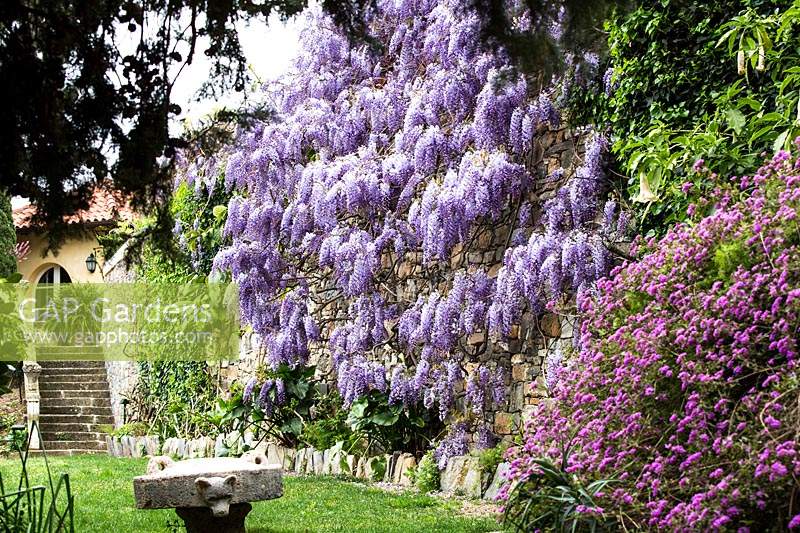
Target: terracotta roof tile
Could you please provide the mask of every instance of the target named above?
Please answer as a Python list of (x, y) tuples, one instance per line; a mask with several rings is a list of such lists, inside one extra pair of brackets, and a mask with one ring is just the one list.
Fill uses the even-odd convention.
[[(65, 216), (63, 220), (65, 224), (97, 224), (114, 223), (124, 220), (130, 220), (134, 219), (134, 213), (130, 206), (129, 201), (120, 193), (111, 189), (107, 185), (103, 184), (95, 187), (87, 209), (80, 210), (72, 215)], [(19, 230), (32, 229), (35, 225), (35, 216), (37, 212), (36, 206), (30, 204), (13, 210), (13, 218), (15, 227)]]

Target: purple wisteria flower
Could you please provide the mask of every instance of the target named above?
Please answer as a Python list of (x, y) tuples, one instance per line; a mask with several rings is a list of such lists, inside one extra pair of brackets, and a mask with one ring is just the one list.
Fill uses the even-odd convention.
[(255, 377), (251, 377), (248, 381), (244, 389), (242, 398), (244, 403), (250, 403), (253, 397), (254, 390), (257, 384), (257, 380)]
[[(358, 44), (320, 12), (309, 15), (298, 55), (286, 77), (265, 85), (266, 97), (275, 104), (276, 120), (256, 123), (238, 132), (235, 142), (220, 157), (196, 162), (190, 179), (208, 190), (224, 167), (225, 185), (232, 193), (223, 234), (229, 244), (214, 259), (214, 270), (227, 272), (238, 286), (242, 320), (261, 337), (270, 367), (308, 365), (312, 349), (329, 350), (340, 391), (347, 405), (373, 390), (389, 393), (390, 401), (410, 407), (421, 402), (445, 420), (467, 395), (466, 408), (482, 412), (506, 393), (504, 380), (483, 370), (469, 385), (462, 339), (472, 334), (507, 335), (525, 311), (541, 313), (553, 302), (588, 293), (593, 283), (608, 273), (611, 261), (593, 227), (602, 213), (606, 191), (603, 167), (607, 144), (601, 135), (589, 136), (577, 179), (569, 180), (546, 205), (531, 205), (539, 174), (528, 167), (539, 136), (562, 123), (550, 90), (535, 92), (515, 69), (507, 52), (480, 47), (482, 21), (475, 7), (452, 1), (378, 1), (370, 15), (368, 40), (385, 44), (385, 50)], [(410, 264), (434, 271), (474, 241), (476, 227), (502, 224), (519, 205), (518, 222), (496, 278), (481, 269), (460, 272), (419, 298), (399, 295), (391, 280)], [(256, 400), (269, 408), (283, 404), (285, 383), (275, 380)], [(524, 29), (538, 17), (522, 4), (509, 7), (515, 27)], [(403, 357), (388, 369), (377, 363), (388, 350), (401, 350)], [(622, 211), (616, 208), (616, 232), (625, 227)], [(563, 168), (551, 176), (560, 182)]]

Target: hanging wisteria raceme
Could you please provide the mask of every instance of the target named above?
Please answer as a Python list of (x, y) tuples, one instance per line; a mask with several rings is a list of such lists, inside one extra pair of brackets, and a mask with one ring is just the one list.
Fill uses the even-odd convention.
[(602, 234), (612, 234), (615, 222), (614, 203), (603, 205), (603, 231), (593, 231), (592, 225), (597, 216), (604, 190), (603, 156), (608, 142), (601, 136), (595, 136), (587, 145), (584, 162), (576, 171), (576, 176), (543, 206), (544, 232), (534, 232), (526, 244), (507, 249), (496, 283), (496, 293), (488, 314), (488, 325), (491, 332), (507, 335), (526, 306), (536, 312), (543, 312), (565, 294), (577, 293), (579, 297), (608, 272), (611, 265), (611, 258)]
[(464, 422), (457, 422), (451, 426), (449, 431), (446, 436), (442, 439), (434, 450), (433, 455), (440, 470), (444, 470), (447, 464), (449, 458), (457, 456), (466, 455), (469, 450), (468, 425)]
[[(505, 386), (503, 373), (481, 369), (468, 378), (459, 338), (487, 329), (505, 335), (526, 306), (538, 312), (570, 291), (584, 291), (608, 269), (608, 257), (592, 225), (603, 206), (602, 136), (591, 141), (578, 176), (542, 207), (527, 202), (537, 183), (526, 164), (539, 131), (558, 125), (559, 117), (546, 92), (532, 97), (523, 76), (516, 74), (504, 52), (480, 46), (481, 21), (466, 3), (455, 0), (381, 0), (369, 16), (370, 45), (353, 43), (323, 16), (312, 16), (302, 37), (301, 52), (290, 74), (265, 88), (278, 107), (279, 120), (243, 131), (227, 161), (225, 181), (236, 193), (229, 206), (225, 234), (234, 244), (217, 255), (215, 268), (229, 272), (239, 285), (242, 316), (265, 340), (270, 364), (305, 365), (312, 341), (326, 340), (338, 373), (339, 387), (347, 405), (370, 390), (388, 391), (392, 403), (423, 404), (444, 419), (454, 406), (457, 394), (465, 394), (467, 408), (476, 413), (504, 400)], [(451, 287), (408, 302), (386, 288), (395, 263), (418, 252), (426, 265), (448, 259), (455, 247), (466, 243), (480, 223), (498, 223), (517, 205), (516, 227), (497, 281), (482, 271), (456, 274)], [(384, 345), (401, 354), (403, 364), (387, 369), (372, 360)], [(346, 303), (347, 312), (332, 323), (321, 323), (325, 307), (337, 299)], [(532, 235), (531, 212), (542, 210), (547, 229)], [(531, 15), (520, 11), (513, 19), (523, 26)], [(619, 216), (612, 205), (610, 219)]]
[(339, 391), (342, 397), (344, 405), (349, 407), (354, 401), (372, 390), (383, 392), (387, 390), (386, 370), (381, 364), (367, 361), (363, 356), (357, 356), (350, 360), (344, 360), (337, 367)]
[(386, 340), (387, 336), (384, 321), (393, 318), (393, 308), (385, 306), (383, 298), (376, 293), (369, 296), (362, 296), (355, 300), (349, 307), (350, 320), (334, 330), (330, 337), (329, 346), (331, 350), (334, 366), (338, 368), (341, 363), (354, 356), (364, 356), (370, 349)]

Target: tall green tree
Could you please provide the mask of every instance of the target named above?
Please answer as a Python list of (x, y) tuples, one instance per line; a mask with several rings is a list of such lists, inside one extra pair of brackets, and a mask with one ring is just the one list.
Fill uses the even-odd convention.
[(16, 234), (12, 217), (12, 209), (10, 200), (8, 196), (0, 192), (0, 278), (7, 278), (17, 271), (17, 267), (16, 258), (13, 254), (13, 249), (16, 244)]

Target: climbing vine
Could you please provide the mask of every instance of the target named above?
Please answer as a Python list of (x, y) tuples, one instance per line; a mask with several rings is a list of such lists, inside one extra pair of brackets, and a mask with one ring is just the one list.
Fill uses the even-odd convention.
[[(330, 352), (345, 408), (375, 394), (388, 394), (388, 402), (409, 412), (421, 407), (433, 411), (443, 421), (455, 410), (470, 420), (470, 429), (492, 430), (482, 425), (483, 412), (505, 401), (507, 375), (488, 357), (468, 372), (467, 363), (481, 357), (464, 346), (463, 339), (476, 332), (495, 339), (508, 337), (526, 310), (537, 314), (569, 302), (572, 295), (589, 291), (594, 281), (607, 274), (613, 259), (606, 245), (626, 232), (629, 227), (616, 202), (606, 200), (607, 182), (603, 167), (607, 143), (602, 135), (585, 134), (586, 149), (573, 180), (562, 183), (563, 168), (541, 176), (535, 148), (539, 139), (560, 124), (560, 114), (547, 92), (534, 94), (503, 51), (480, 46), (481, 19), (477, 13), (457, 2), (427, 0), (420, 2), (379, 2), (367, 28), (376, 47), (355, 44), (323, 17), (312, 18), (292, 73), (267, 91), (278, 104), (277, 120), (245, 130), (233, 145), (225, 165), (225, 182), (234, 195), (229, 204), (223, 236), (232, 242), (215, 257), (214, 266), (239, 284), (243, 318), (262, 337), (271, 367), (306, 365), (313, 348)], [(483, 268), (453, 269), (451, 263), (477, 249), (477, 237), (491, 227), (508, 227), (498, 273)], [(404, 262), (418, 263), (436, 280), (425, 292), (397, 295)], [(532, 14), (517, 6), (510, 17), (523, 32)], [(547, 188), (555, 189), (544, 203), (539, 195)], [(386, 365), (387, 354), (398, 363)]]

